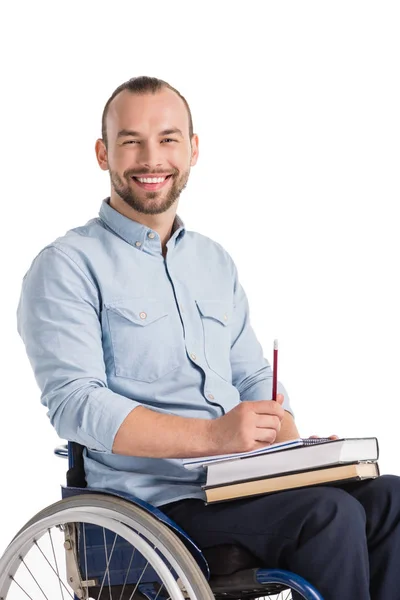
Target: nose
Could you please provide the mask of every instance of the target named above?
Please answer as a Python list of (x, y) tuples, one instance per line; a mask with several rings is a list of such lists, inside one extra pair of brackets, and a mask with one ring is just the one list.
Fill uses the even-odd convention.
[(161, 158), (159, 154), (160, 150), (159, 146), (157, 144), (147, 143), (142, 143), (138, 157), (138, 162), (144, 166), (150, 169), (162, 166)]

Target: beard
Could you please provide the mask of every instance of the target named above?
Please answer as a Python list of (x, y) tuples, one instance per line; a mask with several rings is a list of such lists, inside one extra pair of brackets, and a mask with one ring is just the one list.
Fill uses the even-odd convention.
[[(190, 168), (179, 175), (179, 170), (171, 175), (172, 182), (167, 193), (162, 189), (155, 191), (146, 191), (139, 188), (137, 193), (135, 189), (136, 184), (132, 179), (136, 174), (130, 170), (126, 170), (122, 177), (115, 171), (109, 169), (111, 184), (117, 195), (130, 207), (139, 213), (151, 215), (160, 214), (167, 211), (178, 199), (182, 191), (186, 187), (190, 172)], [(152, 174), (157, 174), (153, 170)], [(165, 175), (160, 172), (160, 176)]]

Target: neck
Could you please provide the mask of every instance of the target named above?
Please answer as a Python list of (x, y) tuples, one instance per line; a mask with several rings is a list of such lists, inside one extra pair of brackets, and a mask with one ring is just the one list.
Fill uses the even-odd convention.
[(164, 259), (166, 255), (166, 245), (172, 234), (172, 229), (176, 215), (177, 203), (166, 212), (159, 214), (144, 214), (137, 211), (128, 205), (121, 198), (111, 195), (110, 200), (110, 206), (115, 210), (124, 216), (149, 228), (158, 233), (161, 241), (162, 248)]

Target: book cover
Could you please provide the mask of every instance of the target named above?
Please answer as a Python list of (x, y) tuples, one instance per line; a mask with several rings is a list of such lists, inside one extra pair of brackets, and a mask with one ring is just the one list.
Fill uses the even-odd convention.
[(377, 462), (364, 462), (330, 467), (292, 473), (281, 476), (276, 476), (213, 487), (205, 486), (203, 488), (206, 494), (206, 503), (220, 502), (249, 496), (253, 496), (293, 489), (318, 485), (336, 485), (345, 481), (375, 478), (379, 476), (379, 468)]

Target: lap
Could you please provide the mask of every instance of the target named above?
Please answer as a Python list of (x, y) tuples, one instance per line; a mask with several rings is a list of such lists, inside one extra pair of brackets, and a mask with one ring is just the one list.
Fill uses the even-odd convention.
[(221, 544), (232, 539), (236, 535), (251, 535), (297, 537), (299, 523), (316, 507), (334, 513), (339, 505), (351, 512), (352, 504), (356, 507), (358, 503), (346, 492), (338, 488), (321, 486), (288, 491), (272, 494), (207, 505), (201, 500), (184, 500), (160, 508), (196, 539), (207, 537), (211, 540), (218, 536)]
[(392, 476), (382, 476), (376, 479), (347, 483), (340, 487), (332, 486), (318, 486), (214, 504), (206, 505), (201, 500), (187, 499), (160, 508), (188, 533), (201, 546), (236, 542), (244, 536), (262, 536), (271, 539), (282, 538), (294, 540), (298, 538), (300, 528), (314, 516), (314, 519), (330, 519), (339, 511), (347, 519), (359, 517), (360, 521), (367, 521), (370, 513), (377, 510), (387, 502), (387, 498), (400, 492), (400, 477)]

